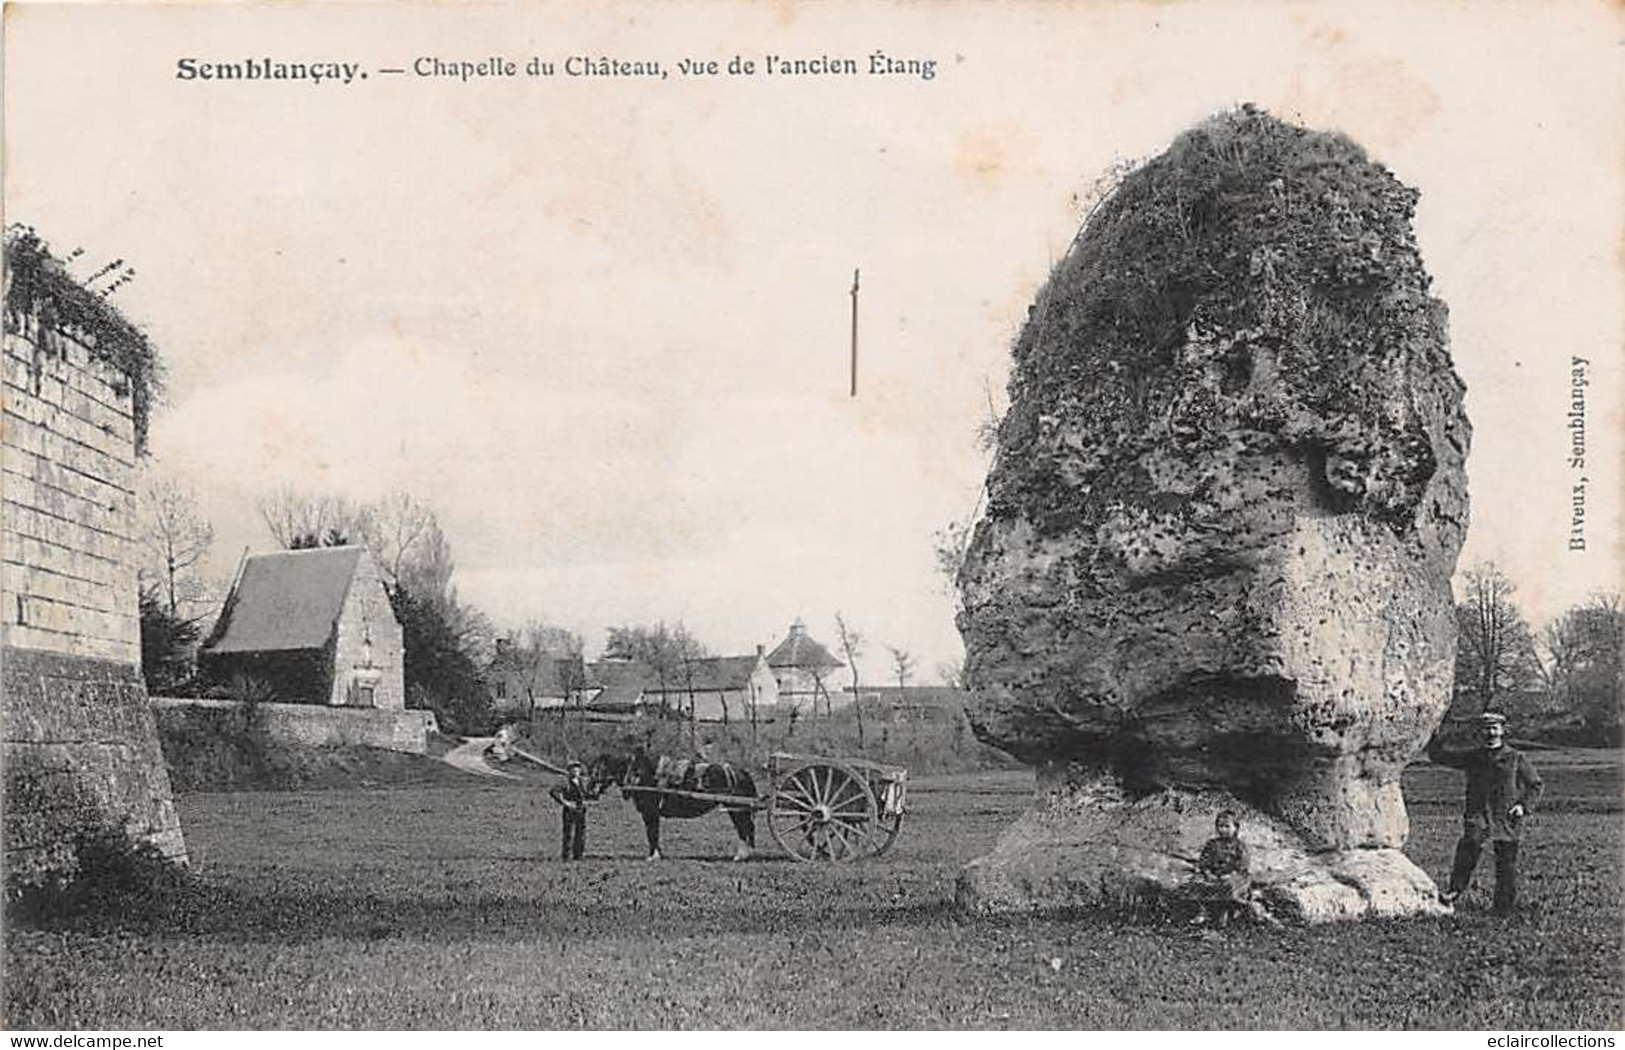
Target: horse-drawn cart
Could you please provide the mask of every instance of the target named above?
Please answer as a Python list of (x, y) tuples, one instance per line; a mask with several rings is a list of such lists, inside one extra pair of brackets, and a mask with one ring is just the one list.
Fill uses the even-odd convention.
[(851, 861), (884, 854), (895, 842), (901, 830), (907, 802), (907, 772), (904, 768), (856, 758), (843, 759), (776, 753), (770, 756), (766, 770), (771, 782), (767, 795), (755, 798), (687, 790), (672, 786), (622, 786), (626, 794), (642, 793), (712, 803), (722, 808), (766, 811), (771, 836), (785, 852), (799, 861)]
[[(852, 861), (887, 853), (900, 833), (907, 806), (907, 769), (859, 758), (836, 758), (780, 753), (770, 754), (766, 767), (768, 791), (758, 796), (755, 776), (725, 762), (702, 762), (651, 756), (639, 751), (629, 756), (602, 755), (587, 766), (594, 795), (609, 786), (619, 786), (623, 796), (634, 802), (644, 819), (652, 858), (659, 856), (659, 825), (661, 817), (696, 817), (717, 808), (728, 812), (741, 839), (741, 858), (755, 845), (755, 814), (765, 811), (773, 838), (785, 852), (799, 861)], [(566, 775), (565, 768), (527, 751), (506, 728), (489, 749), (489, 756), (502, 763), (521, 756), (551, 774)]]

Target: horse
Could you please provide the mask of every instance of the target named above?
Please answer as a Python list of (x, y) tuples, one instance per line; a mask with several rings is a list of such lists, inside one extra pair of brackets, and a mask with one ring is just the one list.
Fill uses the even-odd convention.
[[(659, 836), (661, 817), (683, 819), (701, 816), (721, 806), (726, 809), (740, 841), (732, 860), (747, 860), (755, 846), (755, 784), (749, 773), (727, 763), (674, 760), (664, 756), (655, 759), (640, 748), (629, 755), (602, 754), (589, 764), (588, 777), (595, 794), (612, 785), (621, 786), (623, 797), (630, 798), (644, 822), (649, 851), (647, 860), (661, 860)], [(629, 788), (669, 788), (690, 792), (739, 798), (740, 806), (647, 790), (625, 790)]]

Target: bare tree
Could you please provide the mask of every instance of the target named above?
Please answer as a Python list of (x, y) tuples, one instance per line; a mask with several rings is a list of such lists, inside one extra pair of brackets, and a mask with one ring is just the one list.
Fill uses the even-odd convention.
[[(699, 647), (688, 647), (679, 643), (675, 656), (681, 679), (685, 683), (687, 702), (687, 721), (691, 750), (695, 749), (697, 729), (695, 678), (695, 661), (699, 655), (696, 651)], [(686, 630), (681, 632), (686, 636)]]
[(577, 633), (533, 617), (508, 641), (507, 647), (519, 669), (528, 712), (533, 717), (544, 686), (555, 682), (563, 694), (564, 706), (569, 706), (578, 690), (584, 687), (583, 642)]
[(726, 726), (731, 724), (731, 709), (728, 702), (726, 687), (718, 688), (718, 698), (721, 709), (721, 716), (722, 724)]
[(608, 628), (605, 655), (611, 659), (634, 660), (644, 663), (654, 671), (660, 688), (663, 707), (668, 706), (667, 698), (670, 686), (686, 680), (689, 684), (689, 715), (693, 715), (692, 661), (709, 655), (706, 647), (695, 638), (681, 621), (670, 627), (662, 621), (651, 626), (627, 625)]
[(451, 580), (454, 568), (449, 544), (430, 505), (399, 489), (373, 504), (363, 504), (345, 495), (326, 493), (301, 493), (285, 485), (258, 501), (258, 510), (270, 534), (279, 545), (290, 548), (357, 543), (367, 546), (389, 591), (406, 585), (417, 599), (443, 602), (451, 597)]
[(1456, 680), (1459, 689), (1473, 698), (1476, 709), (1483, 710), (1503, 694), (1515, 692), (1530, 685), (1538, 677), (1533, 638), (1512, 597), (1516, 586), (1493, 562), (1482, 562), (1465, 573), (1463, 600), (1457, 604), (1458, 638)]
[(837, 610), (835, 617), (840, 644), (847, 661), (851, 676), (858, 736), (859, 750), (865, 747), (865, 726), (857, 660), (863, 653), (864, 640), (859, 633), (849, 627), (841, 613)]
[(581, 653), (585, 647), (580, 634), (538, 618), (532, 618), (525, 623), (518, 633), (517, 644), (527, 652), (541, 653), (560, 658)]
[(358, 522), (360, 537), (372, 554), (387, 587), (394, 588), (422, 549), (433, 541), (431, 537), (437, 535), (440, 542), (444, 543), (435, 514), (427, 504), (406, 492), (396, 490), (369, 507)]
[(748, 694), (748, 713), (751, 736), (751, 747), (753, 756), (757, 754), (759, 747), (759, 699), (753, 675), (747, 682)]
[(261, 498), (256, 507), (272, 537), (281, 547), (292, 549), (303, 546), (336, 545), (340, 542), (361, 542), (365, 532), (366, 511), (350, 497), (327, 493), (305, 494), (285, 485)]
[(996, 407), (991, 386), (984, 375), (985, 410), (977, 425), (976, 434), (977, 449), (988, 455), (996, 451), (999, 431), (1003, 421), (1003, 413)]
[(572, 709), (579, 710), (584, 706), (588, 684), (585, 658), (578, 639), (576, 647), (566, 656), (559, 659), (560, 677), (560, 685), (564, 695), (564, 700), (560, 710)]
[(827, 668), (820, 666), (813, 666), (805, 669), (813, 679), (813, 699), (810, 706), (810, 713), (816, 722), (818, 698), (822, 697), (824, 701), (826, 719), (833, 716), (831, 695), (825, 682), (827, 675)]
[(138, 494), (138, 540), (141, 550), (141, 563), (138, 572), (143, 587), (151, 587), (161, 595), (172, 618), (180, 618), (181, 605), (207, 601), (207, 590), (195, 569), (213, 544), (213, 527), (199, 512), (194, 492), (173, 479), (150, 473), (143, 477)]
[(887, 646), (893, 658), (893, 672), (898, 684), (900, 692), (906, 688), (909, 680), (914, 673), (916, 661), (907, 650)]
[[(945, 592), (958, 608), (961, 601), (958, 578), (965, 561), (987, 493), (984, 488), (978, 491), (976, 502), (966, 518), (954, 520), (934, 532), (932, 539), (933, 553)], [(997, 448), (998, 434), (1005, 415), (997, 406), (992, 385), (984, 375), (985, 408), (976, 428), (976, 446), (990, 461)]]
[(974, 512), (972, 517), (962, 521), (953, 521), (933, 533), (933, 554), (945, 591), (958, 607), (959, 601), (958, 577), (966, 558), (968, 547), (974, 528)]

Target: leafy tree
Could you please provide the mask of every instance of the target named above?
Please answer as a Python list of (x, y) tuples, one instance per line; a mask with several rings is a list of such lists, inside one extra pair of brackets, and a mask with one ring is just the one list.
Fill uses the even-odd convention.
[(287, 546), (291, 550), (298, 550), (345, 546), (350, 545), (352, 541), (349, 535), (338, 528), (330, 528), (324, 533), (303, 533), (292, 537)]
[(176, 615), (154, 587), (141, 589), (139, 597), (141, 656), (141, 669), (148, 693), (160, 695), (175, 695), (189, 691), (195, 675), (194, 656), (200, 632), (197, 622)]
[(663, 620), (651, 625), (626, 625), (610, 627), (607, 633), (605, 656), (610, 659), (639, 660), (655, 666), (667, 659), (673, 668), (684, 657), (697, 657), (706, 655), (705, 647), (692, 635), (681, 621), (669, 626)]
[(392, 608), (403, 630), (404, 678), (408, 695), (414, 699), (414, 705), (432, 709), (443, 726), (451, 731), (478, 732), (487, 727), (492, 717), (489, 699), (475, 661), (465, 648), (443, 602), (417, 596), (403, 586), (389, 591)]
[(460, 600), (454, 588), (441, 603), (460, 645), (478, 667), (488, 666), (495, 652), (496, 628), (486, 613)]
[[(431, 511), (419, 537), (408, 552), (396, 561), (394, 589), (407, 591), (420, 601), (434, 603), (463, 650), (479, 668), (488, 666), (494, 654), (497, 631), (487, 615), (462, 601), (452, 580), (455, 569), (450, 544)], [(387, 548), (382, 557), (392, 557), (391, 551)], [(374, 550), (374, 561), (380, 560), (380, 555)]]
[(1465, 573), (1463, 598), (1456, 606), (1458, 637), (1455, 677), (1457, 693), (1469, 699), (1473, 712), (1485, 710), (1503, 695), (1521, 693), (1539, 680), (1539, 666), (1530, 629), (1513, 600), (1515, 585), (1493, 562), (1482, 562)]
[[(422, 596), (434, 596), (437, 600), (456, 602), (456, 594), (453, 579), (455, 565), (450, 544), (437, 520), (431, 518), (405, 558), (401, 559), (393, 572), (396, 586), (403, 586)], [(390, 557), (390, 552), (386, 550), (381, 556), (375, 550), (375, 560)]]
[(1588, 741), (1613, 746), (1622, 740), (1622, 702), (1625, 698), (1625, 683), (1621, 652), (1625, 650), (1625, 611), (1618, 593), (1604, 593), (1566, 612), (1542, 631), (1541, 642), (1545, 654), (1544, 675), (1553, 710), (1578, 716)]
[[(454, 568), (449, 546), (436, 521), (429, 521), (420, 544), (401, 563), (394, 583), (388, 590), (402, 626), (407, 689), (410, 694), (416, 684), (418, 695), (434, 705), (439, 717), (449, 714), (453, 724), (471, 731), (485, 727), (491, 720), (490, 699), (480, 672), (491, 663), (495, 648), (495, 629), (484, 613), (462, 602), (450, 581)], [(402, 615), (404, 609), (412, 624)]]

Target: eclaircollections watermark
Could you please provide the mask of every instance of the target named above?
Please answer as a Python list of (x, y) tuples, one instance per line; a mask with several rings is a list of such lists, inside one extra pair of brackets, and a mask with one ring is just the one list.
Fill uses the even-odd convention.
[(1586, 550), (1586, 519), (1588, 478), (1586, 463), (1586, 411), (1590, 361), (1586, 358), (1571, 355), (1569, 399), (1565, 425), (1569, 432), (1568, 464), (1571, 474), (1571, 503), (1567, 547), (1569, 551), (1582, 552)]

